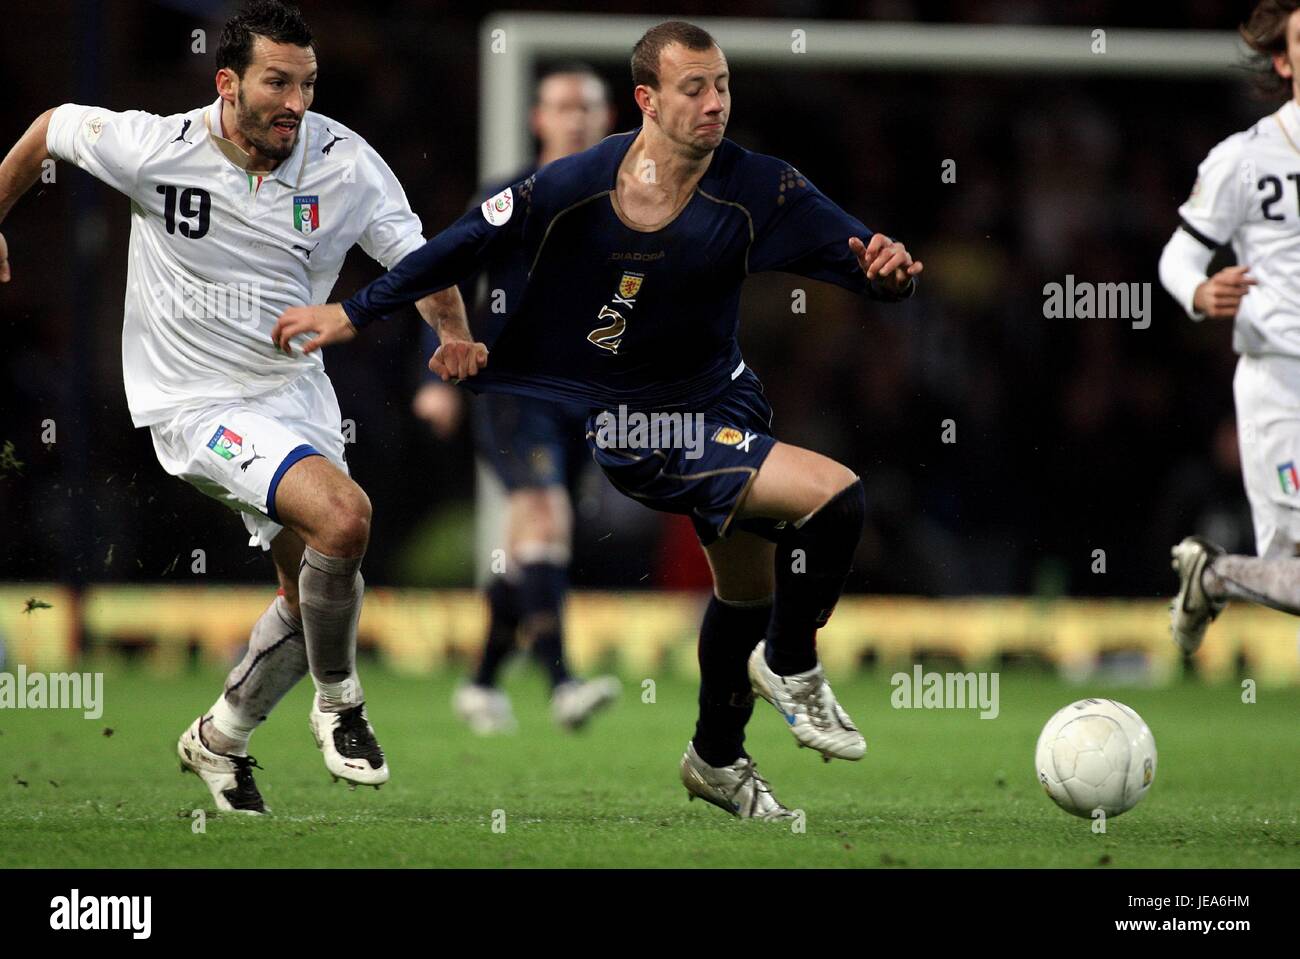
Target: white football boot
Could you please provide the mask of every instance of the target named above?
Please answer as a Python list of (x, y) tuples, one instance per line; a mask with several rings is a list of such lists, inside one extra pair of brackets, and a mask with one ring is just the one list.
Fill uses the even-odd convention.
[(181, 736), (177, 744), (182, 772), (194, 772), (209, 789), (219, 811), (259, 815), (269, 812), (255, 783), (252, 768), (261, 768), (252, 757), (242, 757), (218, 753), (210, 749), (203, 743), (199, 730), (204, 717), (200, 715)]
[(314, 697), (309, 723), (314, 737), (323, 754), (326, 767), (336, 782), (341, 779), (347, 781), (353, 789), (357, 785), (373, 786), (377, 789), (389, 780), (389, 770), (382, 751), (375, 737), (373, 729), (367, 720), (363, 703), (338, 712), (326, 712), (319, 710)]
[(769, 668), (765, 656), (765, 641), (760, 641), (748, 660), (748, 672), (754, 692), (769, 702), (781, 713), (799, 745), (819, 751), (827, 763), (833, 758), (858, 761), (865, 753), (866, 745), (864, 738), (838, 703), (826, 679), (820, 663), (811, 670), (782, 677)]
[(601, 676), (586, 680), (573, 679), (556, 686), (551, 699), (552, 714), (556, 723), (566, 730), (576, 730), (585, 724), (595, 712), (616, 700), (621, 692), (621, 682), (613, 676)]
[(1171, 549), (1172, 567), (1180, 579), (1179, 591), (1170, 605), (1171, 631), (1174, 641), (1189, 654), (1199, 648), (1209, 624), (1216, 618), (1226, 605), (1226, 601), (1212, 599), (1204, 590), (1202, 576), (1205, 569), (1214, 559), (1224, 553), (1223, 549), (1203, 538), (1192, 536), (1186, 538)]
[(721, 808), (736, 817), (763, 820), (779, 820), (793, 817), (794, 813), (782, 805), (774, 796), (768, 783), (758, 772), (752, 758), (742, 757), (727, 767), (711, 767), (696, 752), (694, 745), (690, 742), (680, 764), (681, 778), (692, 800), (699, 798)]
[(471, 683), (467, 683), (457, 688), (453, 696), (452, 704), (454, 713), (468, 725), (473, 732), (481, 736), (514, 733), (518, 728), (509, 697), (500, 689)]

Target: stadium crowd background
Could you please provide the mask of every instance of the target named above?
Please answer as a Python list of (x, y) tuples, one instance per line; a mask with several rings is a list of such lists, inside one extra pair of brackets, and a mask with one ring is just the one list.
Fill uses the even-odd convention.
[[(1235, 552), (1253, 548), (1232, 428), (1230, 327), (1189, 322), (1158, 285), (1155, 265), (1200, 161), (1214, 143), (1276, 108), (1252, 97), (1247, 79), (1211, 80), (757, 69), (736, 62), (730, 138), (791, 161), (841, 205), (905, 242), (927, 267), (917, 299), (885, 310), (826, 286), (778, 274), (753, 278), (742, 303), (742, 348), (773, 398), (778, 436), (837, 457), (865, 477), (870, 514), (851, 590), (915, 594), (1163, 595), (1173, 588), (1167, 548), (1188, 532), (1204, 531)], [(14, 446), (0, 466), (0, 580), (191, 582), (191, 550), (204, 548), (212, 580), (265, 582), (270, 566), (247, 548), (238, 518), (157, 468), (147, 431), (132, 429), (121, 386), (120, 326), (129, 220), (126, 200), (65, 165), (55, 181), (22, 200), (5, 223), (15, 281), (0, 293), (0, 443)], [(435, 2), (304, 2), (322, 67), (315, 108), (365, 135), (395, 169), (430, 236), (460, 214), (476, 186), (479, 9)], [(345, 416), (357, 424), (350, 466), (376, 507), (366, 574), (369, 583), (448, 585), (472, 581), (473, 454), (468, 432), (441, 442), (409, 410), (423, 370), (414, 310), (326, 356)], [(11, 144), (42, 109), (69, 101), (171, 114), (214, 99), (212, 49), (228, 3), (59, 0), (11, 14), (0, 37), (0, 139)], [(828, 19), (1077, 25), (1084, 43), (1093, 27), (1235, 29), (1250, 4), (1203, 0), (1178, 9), (1118, 2), (682, 2), (673, 14)], [(577, 587), (703, 586), (700, 560), (685, 528), (624, 499), (596, 477), (583, 486), (573, 576)], [(1044, 319), (1043, 286), (1067, 277), (1096, 282), (1151, 283), (1152, 321)], [(621, 130), (638, 123), (624, 61), (595, 64), (612, 83)], [(378, 266), (354, 249), (335, 292), (345, 295), (377, 274)], [(602, 12), (647, 13), (644, 4), (601, 3)], [(791, 314), (792, 289), (808, 290), (807, 314)], [(207, 29), (207, 54), (192, 53), (192, 30)], [(512, 9), (574, 10), (576, 5), (518, 3)], [(56, 442), (42, 444), (43, 420), (55, 422)], [(946, 159), (956, 161), (956, 182), (940, 180)], [(956, 443), (941, 442), (947, 419), (955, 423)], [(1105, 574), (1095, 572), (1096, 550), (1105, 550)]]

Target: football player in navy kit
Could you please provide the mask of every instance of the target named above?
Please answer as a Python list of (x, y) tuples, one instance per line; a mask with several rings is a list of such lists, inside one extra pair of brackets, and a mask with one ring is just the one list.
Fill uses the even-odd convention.
[[(798, 743), (830, 757), (857, 760), (865, 753), (865, 740), (834, 697), (818, 659), (814, 639), (839, 599), (864, 522), (864, 487), (852, 470), (822, 455), (774, 439), (771, 412), (758, 378), (743, 362), (736, 338), (740, 289), (749, 273), (775, 269), (827, 281), (886, 303), (911, 296), (922, 267), (899, 242), (870, 229), (826, 198), (802, 173), (778, 159), (753, 153), (723, 138), (731, 107), (729, 64), (710, 34), (690, 24), (672, 20), (650, 29), (634, 47), (631, 72), (644, 125), (549, 166), (487, 200), (345, 303), (286, 310), (272, 336), (285, 348), (297, 334), (315, 334), (304, 350), (348, 340), (369, 323), (488, 264), (513, 263), (514, 281), (505, 292), (511, 315), (489, 358), (481, 343), (443, 341), (429, 368), (481, 390), (589, 405), (588, 446), (615, 487), (653, 508), (691, 516), (713, 571), (714, 593), (700, 629), (700, 719), (680, 766), (687, 791), (740, 817), (783, 820), (792, 813), (778, 802), (742, 746), (754, 691), (777, 707)], [(702, 424), (704, 443), (646, 441), (643, 430), (609, 439), (611, 417), (634, 413)]]

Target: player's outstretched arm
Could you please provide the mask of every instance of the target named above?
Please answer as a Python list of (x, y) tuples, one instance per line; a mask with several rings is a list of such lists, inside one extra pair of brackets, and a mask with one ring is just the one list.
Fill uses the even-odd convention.
[[(739, 193), (755, 211), (755, 232), (746, 261), (749, 274), (775, 269), (831, 283), (881, 302), (896, 302), (910, 297), (915, 291), (915, 279), (923, 269), (900, 242), (870, 228), (833, 202), (798, 171), (775, 158), (752, 155), (749, 193)], [(773, 189), (776, 173), (780, 174), (780, 192)]]
[[(353, 325), (359, 328), (419, 299), (463, 281), (480, 270), (490, 258), (502, 255), (521, 246), (527, 209), (516, 211), (508, 203), (506, 213), (499, 213), (490, 201), (469, 212), (405, 257), (387, 272), (344, 302), (343, 306)], [(498, 196), (514, 195), (509, 189)]]
[(901, 242), (893, 241), (883, 234), (878, 232), (871, 235), (870, 239), (865, 245), (859, 237), (851, 237), (848, 242), (850, 249), (856, 257), (860, 267), (869, 281), (878, 283), (891, 293), (897, 295), (905, 293), (915, 277), (923, 271), (923, 262), (913, 259)]
[(304, 346), (304, 352), (353, 339), (358, 330), (404, 306), (412, 305), (432, 294), (445, 290), (477, 271), (490, 256), (520, 242), (522, 217), (488, 219), (488, 214), (475, 208), (404, 258), (386, 273), (342, 303), (288, 309), (280, 316), (272, 333), (272, 339), (280, 349), (290, 352), (289, 340), (302, 333), (315, 334), (315, 338)]
[[(484, 343), (474, 342), (470, 332), (463, 302), (457, 289), (453, 286), (422, 298), (415, 304), (422, 316), (439, 335), (441, 344), (430, 360), (429, 369), (445, 380), (466, 378), (477, 374), (487, 363), (488, 351)], [(272, 339), (277, 348), (287, 353), (292, 353), (292, 338), (304, 334), (313, 336), (301, 349), (306, 355), (323, 347), (351, 341), (357, 334), (357, 330), (340, 303), (288, 308), (282, 313), (272, 331)]]
[[(50, 109), (37, 118), (0, 163), (0, 222), (1, 224), (17, 201), (39, 178), (44, 161), (51, 157), (47, 145), (49, 121), (54, 109)], [(7, 242), (0, 233), (0, 283), (7, 283), (11, 278)]]

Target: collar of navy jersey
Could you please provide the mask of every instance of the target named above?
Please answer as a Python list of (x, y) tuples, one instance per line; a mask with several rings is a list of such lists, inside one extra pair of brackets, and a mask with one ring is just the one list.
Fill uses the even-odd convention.
[(293, 152), (272, 170), (260, 173), (246, 170), (241, 158), (247, 156), (242, 149), (223, 135), (222, 114), (222, 100), (219, 96), (214, 104), (204, 112), (204, 122), (214, 145), (230, 163), (243, 171), (266, 177), (272, 177), (291, 188), (297, 188), (305, 165), (309, 113), (305, 113), (298, 127), (299, 134)]
[[(648, 235), (657, 234), (668, 228), (682, 217), (696, 194), (701, 192), (702, 185), (709, 184), (709, 190), (714, 190), (713, 181), (716, 168), (720, 161), (720, 155), (730, 142), (725, 139), (714, 149), (708, 166), (689, 195), (667, 224), (651, 231), (641, 230), (636, 231)], [(608, 193), (614, 206), (617, 206), (617, 192), (619, 172), (628, 153), (644, 128), (638, 127), (624, 134), (615, 134), (606, 139), (611, 140), (621, 136), (626, 141), (618, 145), (611, 153), (612, 167), (608, 173)], [(622, 215), (616, 212), (617, 217)]]
[[(616, 193), (618, 184), (618, 173), (626, 156), (644, 128), (640, 126), (622, 134), (614, 134), (609, 139), (622, 135), (627, 140), (614, 151), (612, 169), (609, 174), (609, 189), (610, 193)], [(694, 192), (699, 190), (700, 185), (710, 179), (719, 160), (719, 155), (729, 141), (725, 139), (714, 149), (709, 165), (697, 183)]]

